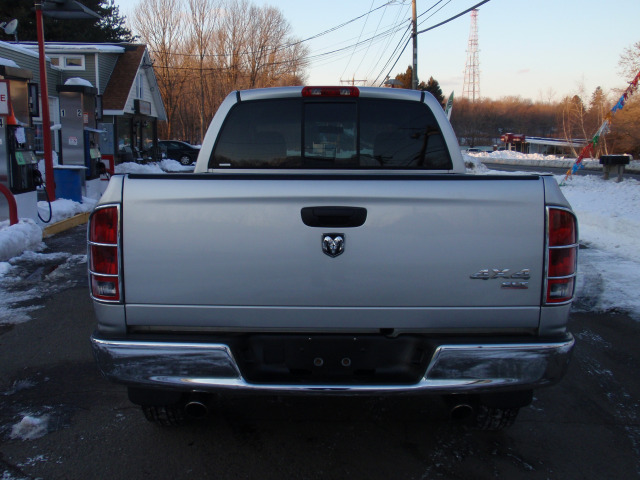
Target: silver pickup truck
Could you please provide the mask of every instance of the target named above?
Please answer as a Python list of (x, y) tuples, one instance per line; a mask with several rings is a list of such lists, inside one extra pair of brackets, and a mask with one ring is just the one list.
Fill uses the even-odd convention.
[(536, 175), (500, 176), (467, 174), (456, 138), (438, 102), (428, 93), (407, 90), (346, 87), (291, 87), (232, 92), (223, 102), (210, 125), (193, 174), (113, 176), (88, 225), (90, 289), (98, 324), (91, 341), (99, 367), (109, 379), (127, 385), (131, 402), (141, 405), (148, 420), (168, 425), (206, 413), (208, 396), (221, 390), (326, 395), (417, 393), (442, 395), (450, 402), (454, 416), (469, 414), (481, 429), (501, 429), (513, 423), (519, 408), (531, 403), (532, 389), (557, 382), (565, 373), (574, 341), (565, 328), (574, 291), (578, 247), (576, 219), (553, 177)]

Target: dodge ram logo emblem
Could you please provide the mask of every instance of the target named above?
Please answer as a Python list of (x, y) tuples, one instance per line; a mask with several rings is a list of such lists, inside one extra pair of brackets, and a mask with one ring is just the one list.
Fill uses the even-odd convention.
[(345, 241), (345, 235), (340, 233), (330, 233), (322, 235), (322, 249), (325, 254), (331, 257), (336, 257), (343, 253), (344, 249)]

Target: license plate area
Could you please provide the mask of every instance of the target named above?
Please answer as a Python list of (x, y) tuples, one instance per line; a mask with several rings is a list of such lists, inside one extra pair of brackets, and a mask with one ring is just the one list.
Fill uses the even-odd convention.
[(377, 335), (249, 335), (235, 345), (234, 352), (242, 374), (247, 382), (259, 384), (281, 384), (376, 385), (415, 384), (423, 377), (432, 354), (432, 349), (424, 338), (419, 336), (403, 335), (393, 338)]

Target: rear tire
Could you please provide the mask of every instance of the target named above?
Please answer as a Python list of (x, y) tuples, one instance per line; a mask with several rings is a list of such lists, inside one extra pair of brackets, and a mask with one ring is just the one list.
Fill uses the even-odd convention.
[(484, 431), (500, 431), (513, 425), (520, 409), (518, 408), (508, 408), (490, 407), (483, 405), (477, 406), (475, 422), (478, 429)]
[(186, 155), (182, 155), (179, 160), (179, 163), (182, 165), (187, 166), (192, 164), (192, 161), (190, 157)]
[(183, 408), (176, 406), (156, 406), (142, 405), (142, 410), (146, 419), (150, 422), (165, 427), (179, 426), (184, 424), (186, 419)]

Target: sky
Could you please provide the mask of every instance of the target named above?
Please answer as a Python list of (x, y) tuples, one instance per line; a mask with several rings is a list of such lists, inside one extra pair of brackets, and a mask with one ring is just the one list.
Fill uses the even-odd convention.
[[(623, 50), (639, 41), (640, 0), (491, 0), (479, 8), (477, 24), (481, 96), (496, 99), (506, 96), (519, 96), (536, 101), (560, 100), (564, 96), (580, 93), (582, 85), (588, 97), (599, 86), (606, 91), (626, 88), (628, 79), (622, 77), (617, 65)], [(360, 19), (307, 42), (312, 59), (307, 83), (311, 85), (328, 84), (334, 85), (353, 80), (382, 81), (390, 71), (391, 77), (404, 72), (412, 62), (410, 42), (403, 55), (393, 54), (395, 48), (407, 41), (401, 39), (411, 16), (411, 0), (325, 0), (314, 2), (302, 0), (252, 0), (255, 5), (277, 6), (291, 25), (292, 35), (300, 39), (307, 39), (363, 15)], [(431, 75), (439, 82), (445, 95), (452, 91), (458, 96), (462, 95), (471, 20), (469, 13), (446, 24), (418, 36), (418, 79), (426, 82)], [(417, 0), (418, 30), (427, 29), (477, 4), (481, 0)], [(131, 17), (139, 0), (115, 0), (122, 14)], [(399, 26), (398, 32), (369, 42), (364, 40)], [(326, 54), (338, 49), (344, 49), (340, 53)], [(359, 42), (361, 47), (348, 48)]]

